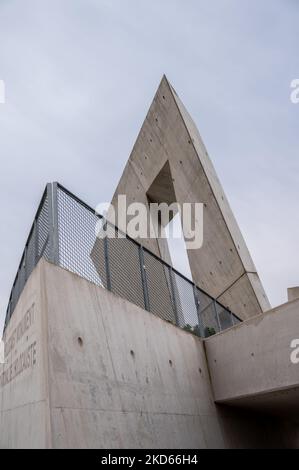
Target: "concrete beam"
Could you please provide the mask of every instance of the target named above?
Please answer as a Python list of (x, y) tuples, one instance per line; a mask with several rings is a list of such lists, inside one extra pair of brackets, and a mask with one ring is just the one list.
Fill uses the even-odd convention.
[(291, 362), (291, 354), (293, 350), (291, 344), (294, 339), (299, 338), (299, 298), (246, 321), (231, 329), (207, 339), (205, 343), (214, 396), (217, 403), (226, 404), (271, 412), (275, 414), (282, 413), (290, 419), (299, 421), (299, 365)]
[(293, 301), (291, 300), (299, 299), (299, 287), (292, 287), (287, 289), (288, 301)]

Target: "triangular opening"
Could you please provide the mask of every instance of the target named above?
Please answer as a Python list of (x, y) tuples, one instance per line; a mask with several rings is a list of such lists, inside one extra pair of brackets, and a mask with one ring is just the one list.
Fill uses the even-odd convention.
[[(191, 271), (181, 224), (181, 220), (180, 213), (176, 210), (171, 212), (168, 220), (164, 222), (163, 226), (158, 227), (157, 231), (158, 237), (160, 233), (160, 230), (165, 232), (167, 238), (168, 258), (173, 267), (189, 278), (192, 279)], [(166, 203), (169, 205), (177, 202), (173, 182), (169, 161), (167, 161), (158, 174), (147, 192), (147, 195), (149, 203)], [(165, 256), (165, 246), (163, 250)]]

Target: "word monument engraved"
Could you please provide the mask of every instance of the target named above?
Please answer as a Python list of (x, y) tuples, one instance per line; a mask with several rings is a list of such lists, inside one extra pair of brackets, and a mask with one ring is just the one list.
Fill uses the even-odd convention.
[(27, 370), (32, 368), (36, 365), (37, 359), (37, 350), (36, 348), (37, 344), (36, 340), (32, 341), (29, 341), (29, 333), (31, 332), (35, 319), (35, 303), (33, 303), (23, 316), (6, 340), (6, 337), (4, 340), (4, 360), (3, 369), (0, 376), (0, 388), (4, 387)]

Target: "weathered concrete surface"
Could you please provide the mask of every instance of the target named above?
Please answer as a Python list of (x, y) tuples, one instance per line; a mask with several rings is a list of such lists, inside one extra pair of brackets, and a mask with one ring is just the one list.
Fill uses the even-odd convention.
[(39, 264), (31, 275), (23, 291), (13, 315), (6, 329), (3, 339), (5, 343), (5, 364), (0, 364), (0, 448), (46, 448), (51, 446), (49, 396), (47, 350), (47, 319), (41, 279), (43, 265)]
[[(194, 282), (242, 318), (249, 318), (269, 309), (270, 305), (265, 293), (250, 255), (202, 140), (193, 121), (175, 92), (164, 76), (149, 110), (117, 188), (112, 201), (115, 206), (118, 194), (126, 194), (128, 203), (141, 202), (148, 206), (148, 201), (188, 203), (199, 202), (204, 203), (204, 243), (202, 248), (189, 250), (188, 255)], [(139, 241), (145, 246), (168, 262), (169, 258), (165, 245), (161, 240), (147, 238)]]
[(291, 300), (299, 299), (299, 287), (292, 287), (287, 289), (288, 297), (288, 301), (293, 301)]
[[(215, 405), (211, 385), (205, 350), (205, 343), (200, 339), (176, 327), (131, 303), (63, 269), (41, 260), (28, 281), (5, 333), (6, 348), (12, 345), (5, 370), (26, 347), (36, 342), (33, 362), (16, 377), (0, 387), (0, 448), (38, 448), (211, 448), (296, 447), (298, 443), (298, 427), (289, 421), (266, 416), (261, 412), (248, 412)], [(9, 341), (17, 327), (19, 338), (17, 344)], [(231, 374), (231, 365), (227, 364), (224, 373)], [(285, 440), (280, 440), (283, 429)], [(22, 320), (22, 328), (18, 326)]]
[(36, 341), (36, 362), (8, 384), (4, 384), (0, 391), (1, 416), (0, 423), (0, 448), (32, 447), (75, 448), (166, 448), (190, 448), (223, 447), (224, 443), (216, 408), (213, 402), (203, 344), (199, 339), (179, 329), (113, 294), (41, 259), (26, 285), (5, 334), (6, 341), (28, 309), (34, 304), (34, 321), (11, 353), (12, 360), (29, 344)]
[(282, 305), (254, 318), (248, 320), (231, 329), (207, 339), (205, 343), (215, 400), (219, 403), (225, 403), (259, 409), (270, 412), (282, 414), (299, 422), (299, 364), (292, 363), (290, 356), (292, 351), (291, 344), (292, 340), (299, 337), (299, 299)]
[(203, 344), (199, 339), (179, 329), (115, 295), (57, 267), (44, 263), (47, 289), (47, 313), (49, 325), (49, 370), (53, 447), (141, 447), (150, 448), (223, 447), (223, 440), (211, 392)]

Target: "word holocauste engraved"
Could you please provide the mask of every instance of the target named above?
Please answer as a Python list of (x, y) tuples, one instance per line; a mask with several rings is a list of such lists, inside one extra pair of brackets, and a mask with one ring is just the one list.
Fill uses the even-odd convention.
[(35, 341), (24, 350), (17, 358), (0, 376), (0, 386), (1, 388), (11, 382), (11, 381), (25, 370), (29, 368), (34, 366), (36, 362), (36, 341)]

